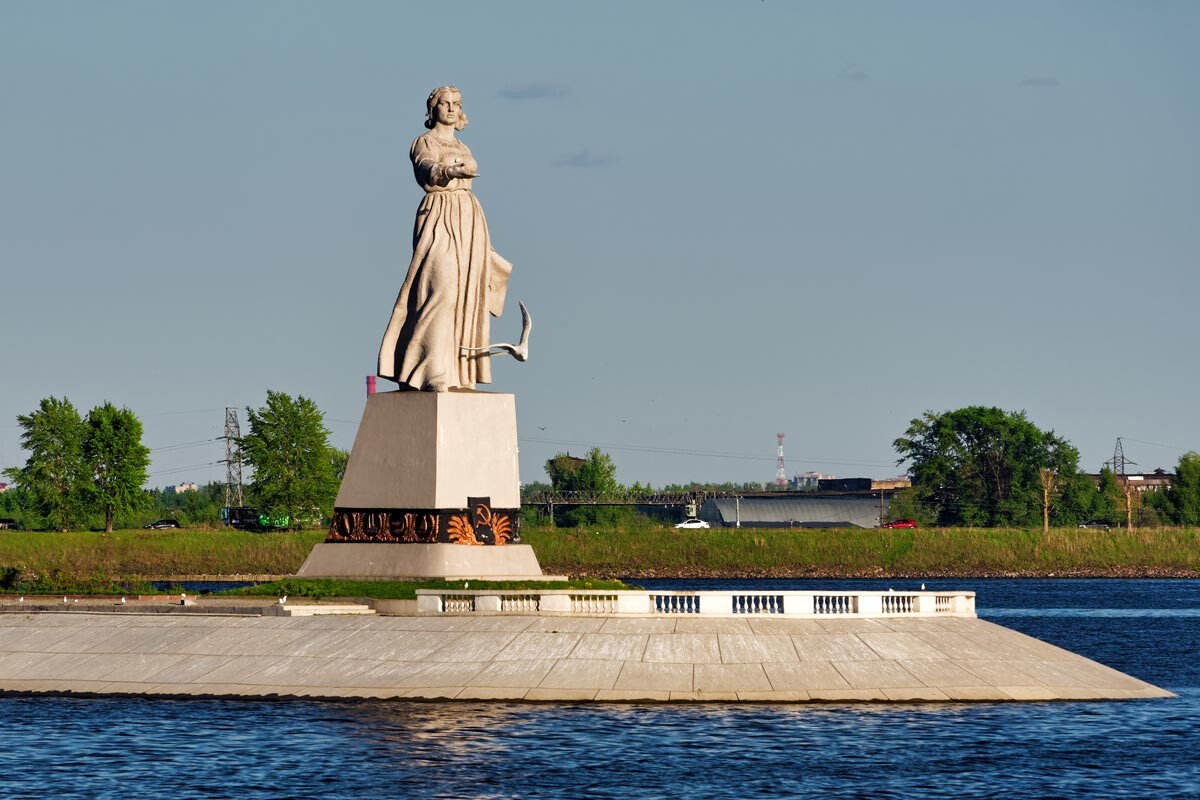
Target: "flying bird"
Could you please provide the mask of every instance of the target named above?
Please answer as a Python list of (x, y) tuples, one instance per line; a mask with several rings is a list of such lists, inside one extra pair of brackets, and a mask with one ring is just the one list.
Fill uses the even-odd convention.
[(524, 303), (519, 301), (519, 305), (522, 315), (522, 330), (519, 343), (515, 345), (507, 343), (501, 343), (493, 344), (487, 347), (462, 347), (461, 352), (466, 353), (485, 352), (489, 355), (499, 355), (505, 353), (510, 355), (520, 362), (528, 361), (529, 354), (529, 337), (532, 326), (531, 317)]
[(284, 595), (285, 596), (280, 597), (277, 604), (281, 605), (285, 604), (287, 600), (288, 596)]

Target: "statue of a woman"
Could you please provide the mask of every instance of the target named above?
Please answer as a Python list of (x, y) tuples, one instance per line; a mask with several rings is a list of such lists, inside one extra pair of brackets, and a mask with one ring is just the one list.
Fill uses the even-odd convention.
[(377, 375), (398, 382), (402, 388), (439, 391), (490, 383), (489, 316), (501, 316), (511, 264), (492, 250), (484, 214), (470, 187), (478, 166), (468, 147), (454, 136), (467, 125), (459, 90), (451, 85), (437, 88), (427, 97), (427, 132), (415, 139), (409, 152), (416, 179), (426, 193), (417, 211), (413, 237), (413, 256), (382, 341)]

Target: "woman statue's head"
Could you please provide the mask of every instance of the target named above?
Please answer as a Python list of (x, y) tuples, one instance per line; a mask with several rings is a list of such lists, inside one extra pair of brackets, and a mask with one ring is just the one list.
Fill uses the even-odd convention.
[(461, 104), (461, 92), (454, 86), (442, 86), (432, 91), (427, 100), (427, 116), (424, 124), (426, 128), (431, 129), (439, 123), (450, 125), (457, 131), (463, 130), (467, 126), (468, 121)]

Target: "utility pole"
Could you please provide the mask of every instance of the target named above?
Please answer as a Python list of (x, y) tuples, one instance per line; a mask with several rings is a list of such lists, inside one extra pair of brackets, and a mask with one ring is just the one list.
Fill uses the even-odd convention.
[(1118, 436), (1114, 449), (1114, 455), (1111, 461), (1105, 462), (1105, 466), (1110, 466), (1114, 474), (1118, 476), (1125, 476), (1127, 466), (1136, 466), (1138, 463), (1127, 459), (1124, 453), (1122, 438)]
[(1126, 524), (1127, 530), (1132, 530), (1132, 489), (1127, 480), (1124, 489), (1125, 493), (1126, 509)]
[(224, 498), (224, 504), (227, 508), (244, 506), (242, 479), (242, 464), (239, 444), (240, 434), (240, 428), (236, 407), (226, 407), (225, 434), (227, 477)]
[(787, 479), (784, 455), (784, 433), (777, 433), (778, 448), (777, 451), (777, 467), (776, 471), (775, 484), (778, 489), (784, 489), (787, 485)]
[(1048, 533), (1049, 527), (1049, 520), (1048, 515), (1050, 504), (1050, 497), (1055, 488), (1057, 476), (1055, 471), (1044, 467), (1039, 469), (1039, 476), (1043, 491), (1043, 531)]

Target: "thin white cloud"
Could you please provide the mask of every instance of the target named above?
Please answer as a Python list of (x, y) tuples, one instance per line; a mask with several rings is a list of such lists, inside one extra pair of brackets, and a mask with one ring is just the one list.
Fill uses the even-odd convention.
[(839, 74), (839, 78), (844, 80), (859, 81), (865, 81), (870, 80), (870, 75), (855, 63), (848, 63)]

